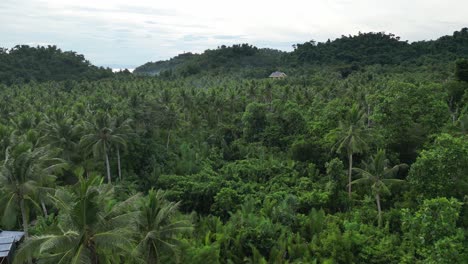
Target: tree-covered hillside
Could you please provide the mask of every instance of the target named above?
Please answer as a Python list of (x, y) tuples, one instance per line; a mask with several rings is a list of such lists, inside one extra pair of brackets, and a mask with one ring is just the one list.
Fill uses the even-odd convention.
[(342, 63), (349, 64), (353, 63), (358, 65), (387, 64), (408, 64), (421, 63), (425, 60), (431, 59), (435, 62), (446, 61), (451, 61), (459, 57), (468, 57), (468, 28), (464, 28), (460, 31), (454, 32), (452, 36), (445, 36), (433, 41), (421, 41), (409, 43), (392, 34), (378, 33), (360, 33), (355, 36), (343, 36), (333, 41), (328, 41), (324, 43), (317, 43), (313, 41), (295, 45), (295, 49), (292, 53), (293, 62), (315, 64), (337, 64)]
[(7, 85), (25, 83), (32, 81), (36, 81), (40, 82), (45, 81), (82, 80), (96, 80), (113, 76), (111, 69), (98, 68), (85, 59), (83, 55), (76, 54), (75, 52), (64, 52), (55, 46), (49, 46), (45, 47), (41, 46), (36, 47), (32, 47), (25, 45), (18, 45), (11, 49), (0, 48), (0, 82)]
[(201, 54), (182, 54), (167, 61), (149, 62), (135, 69), (136, 74), (147, 74), (151, 75), (160, 74), (167, 77), (174, 76), (204, 75), (209, 74), (224, 74), (239, 75), (249, 78), (263, 78), (273, 71), (279, 69), (290, 71), (295, 71), (297, 67), (324, 66), (334, 67), (340, 70), (344, 76), (361, 67), (369, 65), (402, 65), (409, 66), (427, 64), (426, 65), (447, 63), (461, 57), (468, 58), (468, 27), (455, 32), (450, 36), (445, 36), (433, 41), (422, 41), (409, 43), (392, 34), (388, 34), (380, 32), (360, 33), (354, 36), (343, 36), (332, 41), (322, 42), (311, 41), (300, 44), (293, 45), (294, 51), (288, 53), (269, 49), (259, 49), (248, 44), (236, 45), (230, 47), (222, 46), (214, 50), (207, 50)]
[(284, 64), (283, 57), (287, 54), (278, 50), (270, 49), (262, 49), (246, 44), (227, 46), (223, 45), (213, 50), (207, 50), (201, 54), (197, 54), (187, 53), (179, 55), (167, 61), (150, 62), (136, 68), (134, 73), (140, 75), (153, 75), (160, 74), (166, 77), (185, 77), (197, 74), (205, 75), (230, 74), (241, 74), (245, 77), (263, 78), (267, 74)]
[[(459, 41), (456, 37), (441, 38), (430, 45), (443, 45), (441, 53), (426, 55), (400, 63), (388, 63), (373, 51), (353, 53), (356, 68), (332, 54), (330, 63), (301, 63), (294, 58), (300, 50), (337, 49), (334, 45), (353, 47), (355, 39), (388, 39), (388, 54), (406, 53), (413, 46), (382, 34), (364, 36), (298, 48), (294, 52), (276, 57), (267, 52), (263, 61), (250, 62), (263, 51), (247, 45), (222, 48), (199, 55), (184, 55), (177, 58), (205, 66), (194, 74), (183, 74), (185, 63), (174, 62), (173, 72), (152, 76), (123, 74), (100, 80), (71, 80), (0, 84), (0, 155), (0, 230), (25, 230), (26, 237), (15, 254), (14, 263), (331, 263), (465, 263), (468, 258), (468, 66), (463, 45), (446, 47)], [(289, 69), (287, 79), (248, 77), (243, 67), (262, 70), (270, 59)]]

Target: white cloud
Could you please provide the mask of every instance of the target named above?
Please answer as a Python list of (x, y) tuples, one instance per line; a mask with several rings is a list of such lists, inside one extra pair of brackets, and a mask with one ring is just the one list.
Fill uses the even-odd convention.
[(22, 43), (53, 43), (67, 50), (72, 49), (84, 54), (94, 63), (101, 65), (118, 64), (132, 66), (138, 65), (150, 60), (166, 59), (183, 51), (193, 51), (198, 52), (224, 44), (240, 43), (267, 44), (271, 47), (285, 48), (285, 43), (295, 44), (313, 39), (321, 41), (359, 32), (378, 31), (391, 32), (411, 41), (436, 38), (468, 25), (468, 16), (464, 13), (468, 8), (468, 1), (462, 0), (415, 0), (411, 1), (401, 0), (386, 1), (380, 0), (292, 0), (288, 1), (244, 0), (229, 1), (201, 0), (196, 1), (182, 0), (114, 0), (110, 1), (96, 0), (1, 0), (0, 5), (0, 33), (2, 37), (0, 45), (8, 47)]

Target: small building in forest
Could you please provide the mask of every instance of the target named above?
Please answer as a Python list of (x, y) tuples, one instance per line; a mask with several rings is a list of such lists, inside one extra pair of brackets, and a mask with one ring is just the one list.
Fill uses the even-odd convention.
[(0, 230), (0, 264), (8, 264), (13, 263), (13, 259), (14, 251), (17, 247), (19, 243), (23, 238), (24, 236), (24, 232), (14, 231), (8, 231)]
[(288, 76), (283, 72), (277, 71), (276, 71), (272, 73), (269, 76), (269, 78), (284, 78)]

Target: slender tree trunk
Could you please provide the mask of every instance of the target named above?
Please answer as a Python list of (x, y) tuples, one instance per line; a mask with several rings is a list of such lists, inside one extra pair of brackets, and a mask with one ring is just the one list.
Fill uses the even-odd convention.
[(106, 150), (104, 151), (106, 151), (105, 155), (106, 163), (107, 175), (108, 183), (111, 184), (111, 178), (110, 167), (108, 154)]
[(370, 117), (369, 119), (370, 113), (370, 106), (368, 103), (367, 108), (367, 127), (370, 128)]
[[(25, 238), (26, 240), (29, 236), (29, 232), (28, 229), (29, 228), (28, 219), (24, 202), (24, 200), (21, 196), (20, 201), (20, 208), (22, 216), (22, 220), (23, 230)], [(31, 258), (28, 257), (28, 264), (32, 264), (33, 263)]]
[(452, 119), (452, 123), (454, 124), (456, 122), (458, 110), (458, 107), (455, 107), (453, 101), (453, 96), (452, 96), (449, 101), (449, 108), (451, 113)]
[(25, 238), (27, 238), (29, 237), (28, 230), (28, 223), (27, 219), (26, 210), (24, 203), (24, 199), (22, 198), (20, 198), (20, 208), (22, 216), (22, 220), (23, 230), (25, 234)]
[(353, 155), (351, 152), (349, 155), (349, 160), (348, 177), (348, 193), (349, 199), (351, 199), (352, 185), (351, 187), (352, 177), (352, 167), (353, 159)]
[(120, 181), (122, 181), (121, 168), (120, 152), (120, 150), (118, 146), (117, 148), (117, 154), (118, 170), (118, 174)]
[(42, 198), (41, 199), (41, 206), (45, 217), (49, 216), (48, 215), (48, 212), (44, 202)]
[(167, 140), (166, 145), (166, 151), (168, 151), (170, 139), (170, 130), (168, 130)]
[(375, 197), (377, 205), (378, 213), (378, 226), (381, 227), (382, 223), (382, 216), (380, 200), (380, 195), (378, 194), (376, 194)]
[(99, 259), (97, 255), (94, 243), (89, 246), (87, 246), (87, 247), (91, 254), (91, 263), (93, 264), (97, 264), (99, 263)]

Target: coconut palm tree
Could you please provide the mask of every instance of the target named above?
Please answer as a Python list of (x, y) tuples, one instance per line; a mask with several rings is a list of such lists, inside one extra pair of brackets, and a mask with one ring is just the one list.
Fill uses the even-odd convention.
[(14, 138), (15, 144), (7, 148), (4, 161), (0, 168), (0, 187), (5, 195), (2, 200), (4, 206), (4, 210), (2, 220), (7, 226), (13, 224), (16, 220), (16, 212), (19, 207), (22, 220), (23, 230), (28, 237), (29, 218), (28, 220), (29, 212), (28, 205), (38, 205), (36, 199), (38, 194), (45, 190), (45, 186), (56, 178), (54, 174), (66, 165), (62, 160), (53, 157), (53, 152), (47, 147), (37, 148), (33, 149), (30, 143), (19, 142)]
[(113, 195), (113, 189), (111, 185), (104, 185), (101, 177), (92, 175), (86, 179), (81, 175), (83, 171), (78, 173), (79, 182), (71, 188), (63, 188), (57, 189), (52, 199), (59, 212), (57, 228), (49, 233), (39, 236), (33, 236), (25, 240), (17, 252), (14, 263), (22, 263), (32, 258), (37, 258), (46, 263), (85, 263), (95, 264), (100, 263), (123, 263), (122, 259), (127, 258), (133, 246), (131, 238), (131, 234), (135, 231), (130, 228), (135, 221), (136, 211), (129, 209), (139, 196), (134, 196), (123, 202), (119, 203), (111, 202)]
[(141, 200), (140, 207), (140, 211), (137, 220), (138, 226), (139, 242), (136, 248), (137, 253), (149, 264), (160, 263), (164, 253), (168, 253), (172, 255), (177, 259), (179, 253), (177, 235), (183, 232), (192, 230), (192, 225), (184, 219), (178, 221), (177, 216), (179, 203), (169, 202), (165, 200), (163, 191), (151, 189), (146, 197)]
[(375, 156), (371, 158), (369, 163), (364, 163), (363, 169), (357, 168), (352, 168), (356, 173), (362, 177), (355, 180), (350, 183), (350, 185), (355, 184), (366, 184), (371, 186), (372, 193), (375, 198), (378, 211), (378, 225), (381, 226), (382, 222), (382, 215), (381, 204), (380, 200), (382, 195), (386, 194), (390, 194), (389, 185), (403, 182), (403, 180), (397, 179), (392, 178), (399, 172), (408, 168), (408, 165), (404, 164), (396, 165), (392, 167), (389, 167), (389, 163), (384, 150), (379, 150)]
[(160, 107), (156, 113), (155, 117), (157, 121), (159, 127), (166, 130), (167, 134), (166, 145), (166, 152), (169, 148), (170, 140), (171, 133), (180, 126), (180, 122), (179, 115), (175, 106), (171, 104), (172, 105)]
[(113, 123), (115, 124), (114, 133), (115, 131), (115, 136), (119, 137), (124, 140), (118, 140), (113, 142), (116, 150), (117, 155), (118, 175), (120, 180), (122, 180), (121, 165), (121, 150), (125, 150), (127, 147), (128, 137), (134, 134), (130, 125), (133, 121), (132, 119), (126, 119), (120, 122), (118, 118)]
[(338, 139), (332, 149), (339, 153), (345, 152), (348, 158), (348, 194), (350, 199), (351, 197), (352, 185), (350, 184), (352, 180), (353, 156), (356, 153), (362, 153), (367, 149), (367, 145), (363, 138), (364, 138), (366, 132), (364, 124), (366, 117), (362, 110), (359, 109), (358, 105), (354, 105), (348, 112), (344, 121), (340, 121), (338, 129), (336, 132)]
[(125, 145), (125, 141), (121, 134), (115, 134), (115, 119), (112, 119), (109, 114), (105, 113), (98, 113), (96, 118), (95, 118), (94, 122), (85, 122), (84, 126), (88, 134), (83, 136), (80, 141), (80, 145), (83, 149), (89, 153), (93, 153), (93, 157), (103, 157), (105, 161), (106, 170), (108, 183), (112, 183), (109, 156), (109, 151), (112, 145)]
[(74, 155), (76, 155), (79, 138), (79, 132), (80, 128), (75, 123), (73, 119), (65, 113), (57, 113), (56, 115), (51, 117), (47, 116), (44, 117), (45, 121), (41, 123), (41, 129), (44, 135), (42, 138), (43, 142), (57, 148), (61, 149), (62, 158), (69, 162), (73, 160)]

